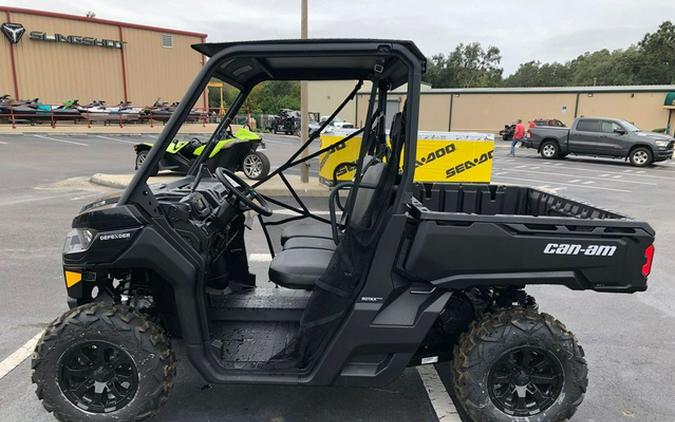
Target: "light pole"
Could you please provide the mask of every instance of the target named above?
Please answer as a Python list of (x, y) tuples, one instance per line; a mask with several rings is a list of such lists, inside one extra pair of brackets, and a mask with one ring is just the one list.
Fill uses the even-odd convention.
[[(303, 144), (308, 140), (308, 86), (307, 81), (301, 81), (301, 118), (300, 136), (301, 142)], [(301, 39), (308, 39), (308, 0), (301, 0)], [(301, 183), (309, 183), (309, 165), (307, 162), (302, 164), (301, 169)], [(305, 157), (308, 155), (308, 149), (304, 149), (301, 156)]]

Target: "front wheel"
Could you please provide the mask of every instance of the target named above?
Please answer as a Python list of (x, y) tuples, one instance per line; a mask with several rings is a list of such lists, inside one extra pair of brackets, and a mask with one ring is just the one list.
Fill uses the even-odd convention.
[[(149, 150), (143, 150), (138, 152), (135, 161), (135, 168), (136, 170), (140, 169), (143, 164), (147, 158), (148, 154), (149, 154)], [(150, 176), (155, 176), (158, 174), (158, 170), (156, 166), (150, 173)]]
[(651, 150), (645, 147), (639, 147), (630, 152), (629, 158), (630, 162), (633, 166), (640, 167), (645, 167), (651, 164), (653, 160), (653, 156)]
[(557, 143), (553, 141), (547, 141), (542, 144), (540, 152), (541, 156), (546, 159), (553, 159), (558, 158), (559, 154), (559, 148)]
[(587, 386), (587, 368), (583, 351), (572, 334), (558, 321), (549, 315), (523, 308), (509, 308), (485, 315), (471, 325), (468, 331), (462, 334), (454, 351), (453, 370), (453, 387), (459, 399), (465, 406), (467, 412), (476, 422), (526, 420), (530, 422), (561, 421), (571, 417), (583, 399)]
[(32, 361), (32, 382), (37, 385), (36, 393), (46, 410), (62, 421), (85, 420), (143, 420), (151, 418), (166, 401), (173, 384), (175, 373), (175, 357), (166, 335), (159, 327), (140, 314), (124, 306), (94, 303), (74, 308), (53, 322), (46, 330), (36, 347)]
[(267, 176), (270, 170), (270, 162), (267, 156), (261, 152), (255, 151), (245, 155), (242, 162), (242, 170), (247, 178), (254, 180), (259, 180)]

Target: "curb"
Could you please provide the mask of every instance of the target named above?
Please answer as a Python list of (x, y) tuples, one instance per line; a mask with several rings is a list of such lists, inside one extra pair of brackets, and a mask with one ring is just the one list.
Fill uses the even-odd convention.
[(125, 189), (128, 185), (127, 183), (117, 182), (118, 181), (108, 179), (106, 174), (96, 173), (89, 178), (90, 183), (107, 187), (119, 189)]
[[(96, 173), (89, 178), (90, 183), (111, 188), (120, 189), (125, 189), (128, 185), (128, 181), (115, 180), (121, 175), (112, 175), (101, 173)], [(293, 186), (297, 193), (302, 197), (328, 197), (330, 194), (330, 189), (322, 185), (318, 181), (307, 186)], [(263, 185), (255, 189), (261, 193), (269, 196), (284, 197), (291, 195), (285, 185), (279, 186), (272, 185), (267, 186)], [(159, 177), (159, 178), (149, 178), (149, 184), (162, 183), (170, 182), (178, 178)]]

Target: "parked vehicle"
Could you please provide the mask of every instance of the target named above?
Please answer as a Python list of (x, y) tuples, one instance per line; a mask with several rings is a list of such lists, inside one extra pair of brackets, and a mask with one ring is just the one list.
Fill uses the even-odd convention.
[(500, 135), (503, 141), (511, 141), (513, 138), (515, 130), (515, 124), (512, 124), (508, 125), (504, 125), (504, 129), (500, 131), (499, 132), (499, 136)]
[(538, 118), (531, 121), (533, 125), (538, 127), (542, 126), (559, 127), (566, 127), (566, 125), (561, 121), (557, 119), (546, 119)]
[[(234, 133), (229, 130), (225, 131), (225, 136), (217, 142), (206, 161), (207, 168), (213, 172), (218, 167), (224, 167), (231, 171), (242, 171), (248, 179), (257, 180), (266, 177), (270, 169), (269, 158), (259, 148), (264, 148), (262, 137), (247, 129), (241, 128)], [(194, 163), (204, 151), (207, 144), (198, 138), (193, 138), (189, 140), (181, 140), (177, 138), (170, 143), (158, 165), (153, 168), (151, 175), (155, 175), (161, 170), (169, 170), (186, 175)], [(134, 151), (136, 152), (135, 169), (139, 169), (145, 161), (153, 144), (149, 143), (134, 144)]]
[(271, 126), (266, 129), (275, 134), (282, 133), (289, 135), (299, 134), (300, 126), (300, 112), (295, 110), (286, 109), (282, 109), (271, 122)]
[[(561, 121), (557, 119), (546, 119), (538, 118), (527, 122), (530, 129), (535, 126), (546, 126), (561, 127), (565, 127), (565, 124)], [(504, 126), (503, 130), (499, 131), (499, 134), (504, 141), (511, 141), (513, 138), (515, 130), (515, 124), (508, 124)], [(529, 137), (529, 129), (527, 134)]]
[[(189, 362), (207, 382), (320, 386), (331, 385), (372, 387), (390, 384), (409, 366), (439, 363), (452, 366), (454, 391), (474, 421), (559, 421), (571, 417), (588, 387), (585, 356), (574, 335), (559, 321), (537, 310), (536, 301), (523, 290), (529, 284), (563, 285), (575, 290), (630, 293), (646, 290), (653, 256), (654, 231), (647, 223), (527, 187), (484, 185), (413, 185), (420, 89), (426, 58), (411, 41), (332, 39), (198, 44), (196, 50), (210, 58), (125, 191), (86, 205), (74, 219), (62, 253), (68, 305), (72, 308), (47, 327), (32, 356), (33, 381), (46, 409), (62, 420), (137, 420), (150, 418), (167, 399), (174, 381), (176, 364), (169, 336), (182, 337)], [(217, 167), (213, 179), (202, 165), (256, 83), (273, 80), (358, 80), (334, 116), (361, 90), (365, 78), (373, 82), (364, 126), (334, 144), (300, 158), (314, 139), (307, 140), (286, 162), (252, 187), (227, 168)], [(213, 76), (242, 89), (187, 176), (174, 182), (148, 186), (148, 179)], [(311, 212), (283, 174), (360, 135), (364, 136), (353, 181), (336, 187), (329, 199), (330, 219)], [(245, 241), (247, 211), (257, 213), (272, 256), (268, 279), (285, 288), (262, 294), (249, 271)], [(387, 137), (386, 94), (405, 85), (407, 103), (393, 117)], [(276, 176), (285, 181), (293, 203), (261, 194), (256, 188)], [(278, 239), (268, 228), (284, 225)], [(285, 209), (276, 215), (269, 202)], [(349, 196), (341, 203), (339, 193), (347, 190)], [(345, 208), (339, 220), (335, 209)]]
[(595, 118), (583, 117), (575, 119), (571, 128), (544, 127), (538, 127), (530, 129), (531, 136), (525, 143), (526, 147), (537, 149), (543, 158), (549, 159), (562, 158), (569, 154), (597, 156), (627, 159), (633, 166), (642, 167), (647, 166), (654, 162), (663, 161), (672, 158), (675, 140), (672, 136), (643, 131), (626, 120), (610, 118)]

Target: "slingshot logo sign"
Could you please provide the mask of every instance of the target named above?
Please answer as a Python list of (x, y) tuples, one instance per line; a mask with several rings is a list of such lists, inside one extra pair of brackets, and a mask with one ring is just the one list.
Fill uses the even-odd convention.
[(19, 42), (26, 30), (25, 29), (22, 24), (16, 23), (7, 22), (0, 25), (0, 29), (11, 44), (16, 44)]

